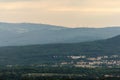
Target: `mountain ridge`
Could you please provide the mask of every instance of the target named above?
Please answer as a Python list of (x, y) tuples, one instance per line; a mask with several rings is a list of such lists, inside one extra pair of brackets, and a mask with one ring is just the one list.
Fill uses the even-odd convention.
[(10, 46), (29, 45), (40, 44), (44, 44), (61, 43), (72, 43), (81, 42), (92, 41), (97, 40), (110, 38), (112, 37), (120, 34), (120, 27), (102, 28), (69, 28), (58, 26), (42, 24), (23, 23), (0, 23), (0, 46)]
[[(62, 44), (64, 43), (60, 44), (61, 43), (57, 44), (51, 44), (39, 45), (35, 45), (19, 46), (12, 46), (0, 47), (0, 61), (1, 65), (7, 65), (9, 64), (14, 65), (18, 64), (16, 65), (26, 65), (37, 64), (48, 63), (67, 60), (65, 56), (77, 56), (81, 55), (92, 56), (104, 56), (109, 55), (107, 56), (112, 55), (120, 55), (120, 43), (119, 43), (120, 39), (120, 38), (117, 38), (120, 37), (120, 36), (117, 37), (114, 37), (109, 39), (94, 41), (90, 42), (74, 43), (70, 43)], [(60, 59), (54, 59), (53, 56), (62, 56), (62, 58)], [(115, 42), (113, 41), (117, 39), (119, 39), (119, 40), (117, 40), (116, 44), (114, 44)]]

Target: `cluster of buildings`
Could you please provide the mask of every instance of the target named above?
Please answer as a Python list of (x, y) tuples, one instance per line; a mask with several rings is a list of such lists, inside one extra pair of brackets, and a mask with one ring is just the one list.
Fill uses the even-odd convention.
[(62, 62), (61, 65), (64, 65), (71, 64), (77, 67), (89, 67), (87, 68), (91, 67), (89, 68), (102, 67), (111, 67), (109, 68), (116, 67), (120, 67), (120, 55), (116, 55), (102, 56), (96, 56), (98, 57), (94, 56), (96, 57), (92, 56), (85, 56), (81, 55), (83, 56), (66, 56), (71, 59), (71, 62)]

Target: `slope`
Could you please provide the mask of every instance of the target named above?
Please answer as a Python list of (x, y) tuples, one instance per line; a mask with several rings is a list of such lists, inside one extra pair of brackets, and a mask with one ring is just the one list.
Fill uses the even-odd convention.
[(14, 64), (28, 65), (33, 64), (48, 63), (58, 61), (60, 61), (58, 57), (58, 59), (53, 58), (55, 57), (53, 56), (62, 57), (61, 60), (67, 60), (66, 56), (71, 56), (75, 55), (73, 56), (80, 55), (92, 56), (105, 55), (120, 55), (120, 36), (117, 36), (109, 39), (96, 41), (90, 42), (79, 43), (65, 44), (53, 44), (39, 45), (35, 45), (21, 46), (17, 46), (1, 47), (0, 50), (0, 61), (1, 65)]
[(74, 43), (79, 42), (92, 41), (102, 39), (106, 39), (120, 34), (120, 27), (113, 27), (109, 28), (111, 27), (105, 28), (69, 28), (58, 26), (43, 24), (24, 23), (0, 23), (0, 46), (11, 46), (28, 45), (43, 44), (60, 43)]

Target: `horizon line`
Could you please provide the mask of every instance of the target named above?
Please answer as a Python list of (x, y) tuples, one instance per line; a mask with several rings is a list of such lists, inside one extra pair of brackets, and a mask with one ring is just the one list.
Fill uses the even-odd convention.
[(31, 22), (4, 22), (0, 21), (0, 23), (9, 24), (32, 24), (41, 25), (39, 24), (46, 25), (59, 27), (70, 28), (74, 28), (72, 29), (77, 28), (99, 28), (97, 29), (102, 28), (111, 28), (115, 27), (113, 28), (117, 27), (115, 28), (120, 27), (120, 25), (116, 25), (106, 26), (96, 27), (98, 26), (91, 27), (93, 26), (89, 27), (91, 26), (87, 27), (89, 26), (80, 26), (72, 27), (60, 25), (52, 24), (47, 23), (43, 23)]

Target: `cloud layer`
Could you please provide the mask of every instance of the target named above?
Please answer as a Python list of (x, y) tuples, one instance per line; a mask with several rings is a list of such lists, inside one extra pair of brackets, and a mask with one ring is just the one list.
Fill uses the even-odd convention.
[(50, 24), (61, 25), (71, 27), (81, 27), (79, 26), (86, 27), (100, 27), (116, 25), (120, 25), (120, 21), (119, 23), (120, 17), (120, 0), (0, 0), (0, 21), (5, 22), (24, 22), (41, 23), (45, 23)]

